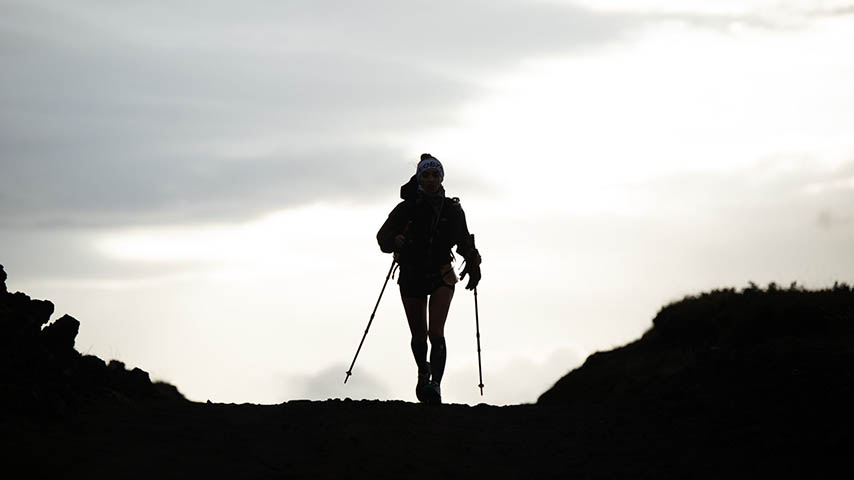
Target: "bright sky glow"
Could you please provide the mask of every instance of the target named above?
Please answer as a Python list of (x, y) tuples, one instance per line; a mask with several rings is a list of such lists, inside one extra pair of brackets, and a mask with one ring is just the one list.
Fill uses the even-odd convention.
[(698, 14), (739, 15), (760, 13), (780, 17), (798, 12), (811, 11), (818, 11), (841, 7), (851, 6), (851, 2), (846, 0), (721, 0), (713, 2), (707, 2), (700, 0), (554, 0), (558, 3), (580, 4), (591, 8), (609, 11), (650, 11), (676, 13), (688, 12)]
[[(496, 185), (510, 185), (515, 193), (580, 214), (608, 212), (629, 214), (641, 208), (647, 213), (656, 206), (627, 200), (615, 187), (685, 172), (732, 171), (759, 164), (770, 157), (810, 151), (814, 162), (831, 169), (847, 161), (854, 144), (847, 125), (854, 124), (854, 92), (845, 86), (854, 80), (854, 62), (839, 63), (838, 46), (854, 43), (854, 34), (848, 22), (827, 21), (820, 30), (774, 34), (741, 27), (737, 32), (700, 31), (671, 22), (628, 47), (624, 45), (572, 58), (530, 61), (518, 73), (490, 82), (489, 91), (497, 92), (463, 109), (464, 128), (452, 128), (436, 136), (442, 149), (460, 152), (474, 176), (486, 177)], [(531, 185), (531, 190), (519, 189), (518, 185)]]

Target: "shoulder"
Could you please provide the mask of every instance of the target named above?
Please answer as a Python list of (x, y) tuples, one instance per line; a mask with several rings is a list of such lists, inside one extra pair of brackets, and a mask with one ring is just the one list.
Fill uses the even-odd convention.
[(401, 201), (394, 207), (390, 214), (391, 215), (393, 216), (401, 213), (409, 209), (411, 206), (409, 201)]
[(461, 203), (459, 197), (445, 197), (445, 204), (450, 207), (450, 210), (454, 212), (461, 212), (463, 211)]
[(423, 210), (428, 211), (424, 208), (426, 204), (423, 200), (419, 198), (409, 199), (399, 202), (389, 215), (392, 216), (410, 216), (418, 215)]

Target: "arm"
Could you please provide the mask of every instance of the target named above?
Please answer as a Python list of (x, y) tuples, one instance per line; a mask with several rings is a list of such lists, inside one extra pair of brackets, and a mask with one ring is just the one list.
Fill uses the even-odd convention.
[(459, 220), (455, 237), (455, 242), (457, 246), (456, 252), (465, 259), (467, 264), (471, 260), (472, 260), (477, 251), (474, 245), (473, 237), (468, 230), (465, 214), (461, 207), (457, 203), (457, 207), (459, 210)]
[(395, 237), (402, 233), (408, 220), (403, 201), (392, 210), (392, 211), (377, 233), (376, 238), (382, 252), (387, 253), (393, 253), (396, 249)]
[(457, 253), (464, 257), (465, 261), (465, 268), (461, 273), (460, 280), (464, 279), (466, 275), (469, 275), (469, 281), (465, 289), (475, 289), (481, 278), (480, 265), (482, 260), (474, 242), (474, 235), (469, 233), (464, 212), (460, 206), (460, 223), (457, 235)]

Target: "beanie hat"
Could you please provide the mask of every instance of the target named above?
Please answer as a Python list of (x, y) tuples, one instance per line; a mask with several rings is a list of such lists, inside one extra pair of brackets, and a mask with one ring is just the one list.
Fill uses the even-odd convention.
[(419, 181), (422, 173), (424, 171), (431, 168), (434, 168), (438, 170), (441, 178), (444, 179), (444, 172), (443, 167), (440, 161), (428, 153), (423, 153), (421, 157), (420, 161), (417, 167), (416, 177)]

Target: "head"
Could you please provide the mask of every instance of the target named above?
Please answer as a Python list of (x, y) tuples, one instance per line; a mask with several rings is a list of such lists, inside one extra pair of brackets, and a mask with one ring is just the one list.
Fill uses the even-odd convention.
[(430, 154), (426, 153), (421, 155), (421, 159), (418, 165), (416, 175), (417, 180), (422, 189), (428, 193), (436, 193), (439, 189), (444, 178), (444, 171), (441, 162)]

